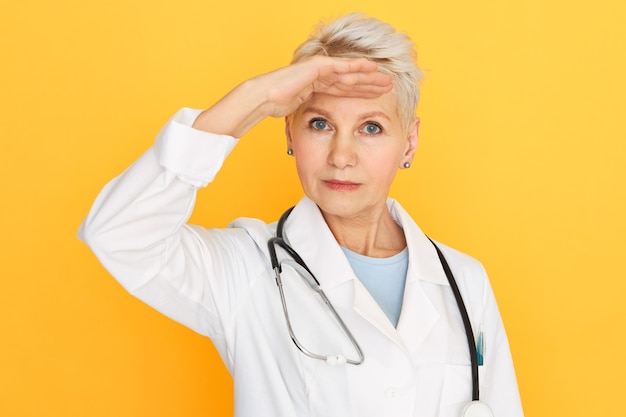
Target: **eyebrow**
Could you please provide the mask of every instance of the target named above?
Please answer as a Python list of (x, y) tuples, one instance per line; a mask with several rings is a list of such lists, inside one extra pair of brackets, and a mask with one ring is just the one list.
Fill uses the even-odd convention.
[[(332, 114), (329, 112), (321, 108), (313, 106), (311, 106), (304, 109), (302, 113), (303, 115), (307, 113), (316, 113), (321, 115), (327, 118), (332, 118)], [(366, 119), (374, 117), (381, 117), (388, 120), (391, 120), (389, 116), (387, 116), (384, 112), (380, 111), (372, 111), (357, 115), (362, 119)]]

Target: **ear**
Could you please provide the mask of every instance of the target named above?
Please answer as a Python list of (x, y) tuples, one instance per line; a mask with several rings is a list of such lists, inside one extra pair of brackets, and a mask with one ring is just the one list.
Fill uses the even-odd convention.
[(402, 161), (402, 166), (405, 162), (412, 163), (418, 144), (418, 140), (420, 123), (420, 119), (416, 117), (410, 128), (407, 133), (407, 148), (404, 154)]

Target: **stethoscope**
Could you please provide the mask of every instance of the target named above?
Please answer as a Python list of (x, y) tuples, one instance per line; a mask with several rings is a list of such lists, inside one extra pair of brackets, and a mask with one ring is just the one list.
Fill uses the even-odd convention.
[[(294, 207), (284, 212), (277, 223), (276, 236), (268, 240), (268, 247), (270, 255), (271, 265), (275, 273), (276, 282), (281, 298), (282, 306), (290, 337), (297, 348), (308, 357), (324, 361), (332, 365), (345, 364), (360, 365), (364, 360), (362, 349), (321, 288), (320, 284), (301, 257), (283, 238), (283, 228), (287, 219)], [(353, 346), (358, 358), (348, 358), (341, 354), (326, 355), (315, 353), (303, 346), (294, 333), (290, 320), (281, 277), (282, 268), (283, 264), (295, 269), (312, 290), (320, 297)], [(472, 379), (472, 401), (466, 405), (462, 413), (462, 417), (494, 417), (491, 409), (483, 402), (479, 400), (479, 372), (478, 355), (474, 335), (468, 313), (452, 272), (443, 254), (437, 245), (429, 238), (435, 249), (454, 295), (464, 326), (470, 355)], [(277, 245), (287, 252), (292, 259), (285, 259), (279, 262), (276, 250)]]

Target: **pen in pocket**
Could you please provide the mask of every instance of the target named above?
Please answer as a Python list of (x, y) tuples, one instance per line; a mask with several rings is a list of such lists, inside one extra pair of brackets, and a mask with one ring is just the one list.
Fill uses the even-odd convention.
[(477, 343), (477, 354), (478, 364), (479, 366), (483, 366), (484, 364), (485, 346), (485, 340), (484, 331), (482, 325), (480, 327)]

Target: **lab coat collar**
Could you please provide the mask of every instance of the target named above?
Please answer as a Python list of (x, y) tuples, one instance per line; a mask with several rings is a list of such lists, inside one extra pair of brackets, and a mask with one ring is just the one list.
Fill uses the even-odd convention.
[[(301, 256), (317, 277), (324, 289), (331, 289), (338, 285), (356, 278), (348, 261), (325, 221), (317, 205), (307, 197), (303, 197), (290, 215), (285, 225), (285, 237), (290, 244)], [(436, 252), (432, 244), (406, 211), (393, 199), (388, 199), (387, 204), (393, 218), (404, 231), (409, 254), (409, 269), (406, 281), (419, 280), (441, 285), (449, 285)]]
[(404, 231), (409, 251), (409, 272), (407, 275), (407, 280), (416, 279), (442, 285), (449, 285), (448, 281), (436, 251), (432, 243), (410, 216), (396, 200), (392, 199), (388, 199), (387, 204), (390, 212), (393, 218), (396, 222)]

